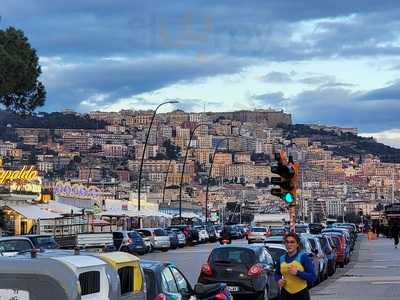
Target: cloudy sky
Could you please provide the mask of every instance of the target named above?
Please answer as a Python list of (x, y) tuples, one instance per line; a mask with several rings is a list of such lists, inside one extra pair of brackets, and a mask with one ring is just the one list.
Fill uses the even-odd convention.
[(126, 0), (113, 1), (97, 0), (74, 1), (40, 0), (0, 0), (0, 28), (14, 26), (24, 30), (32, 45), (37, 49), (43, 69), (42, 79), (49, 93), (45, 110), (50, 111), (71, 108), (78, 111), (134, 109), (148, 109), (167, 99), (176, 99), (181, 102), (175, 107), (164, 107), (165, 111), (180, 108), (189, 111), (214, 111), (263, 108), (283, 109), (292, 113), (295, 123), (317, 123), (359, 128), (362, 133), (368, 136), (373, 135), (387, 144), (400, 147), (400, 1), (352, 0), (265, 1), (219, 0), (150, 0), (146, 1)]

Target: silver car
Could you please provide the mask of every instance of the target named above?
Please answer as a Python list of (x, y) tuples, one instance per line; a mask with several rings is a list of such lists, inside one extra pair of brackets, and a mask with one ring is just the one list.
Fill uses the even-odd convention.
[(247, 237), (248, 241), (248, 245), (249, 244), (257, 242), (264, 242), (266, 237), (268, 233), (268, 231), (266, 227), (253, 227), (248, 233)]
[(13, 236), (11, 237), (6, 237), (0, 238), (0, 256), (14, 256), (21, 252), (28, 251), (34, 248), (35, 248), (32, 242), (29, 238), (25, 237), (17, 237)]
[(157, 249), (163, 251), (167, 251), (170, 247), (170, 239), (168, 234), (164, 229), (160, 228), (143, 228), (136, 231), (143, 235), (141, 236), (148, 237), (150, 240), (152, 250), (153, 249)]
[(176, 233), (177, 234), (179, 246), (180, 248), (185, 246), (186, 244), (186, 238), (183, 232), (178, 229), (169, 229), (172, 231)]

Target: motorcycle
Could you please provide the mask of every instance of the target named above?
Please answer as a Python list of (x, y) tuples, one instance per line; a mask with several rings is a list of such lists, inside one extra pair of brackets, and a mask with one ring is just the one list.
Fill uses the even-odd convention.
[(191, 299), (200, 300), (233, 300), (233, 298), (225, 283), (205, 284), (197, 283), (194, 287), (193, 295), (192, 295)]

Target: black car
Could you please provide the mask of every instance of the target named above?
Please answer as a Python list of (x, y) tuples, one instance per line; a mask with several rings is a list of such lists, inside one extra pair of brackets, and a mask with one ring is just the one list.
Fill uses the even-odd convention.
[(177, 234), (172, 230), (166, 230), (168, 235), (170, 239), (170, 249), (177, 249), (179, 246), (179, 242)]
[(216, 242), (218, 240), (217, 236), (216, 227), (215, 229), (214, 225), (206, 225), (205, 227), (207, 232), (209, 236), (209, 241), (212, 242)]
[(36, 249), (42, 249), (40, 250), (49, 249), (58, 249), (59, 247), (58, 243), (55, 240), (53, 236), (49, 235), (25, 235), (25, 237), (29, 238), (33, 244)]
[(169, 300), (176, 299), (189, 300), (194, 293), (202, 294), (213, 293), (218, 294), (218, 298), (214, 299), (229, 300), (232, 298), (225, 285), (211, 287), (196, 285), (193, 291), (189, 282), (183, 274), (177, 267), (170, 263), (142, 260), (141, 265), (143, 269), (146, 283), (147, 299), (162, 300)]
[(113, 231), (113, 242), (116, 250), (123, 251), (133, 254), (138, 254), (142, 255), (148, 252), (147, 247), (143, 238), (138, 232), (133, 230), (129, 231), (122, 230), (120, 231)]
[(222, 228), (220, 240), (221, 239), (228, 239), (230, 240), (235, 239), (239, 239), (241, 238), (241, 234), (237, 227), (234, 225), (226, 225)]
[(309, 229), (311, 234), (321, 234), (321, 231), (326, 227), (322, 224), (318, 223), (312, 223), (310, 224), (309, 225)]
[(227, 284), (230, 291), (233, 295), (243, 296), (247, 299), (252, 299), (251, 297), (258, 299), (275, 298), (279, 296), (279, 289), (274, 277), (274, 261), (272, 257), (265, 248), (264, 246), (223, 246), (212, 250), (207, 262), (202, 267), (198, 282), (205, 284), (216, 283), (222, 282)]

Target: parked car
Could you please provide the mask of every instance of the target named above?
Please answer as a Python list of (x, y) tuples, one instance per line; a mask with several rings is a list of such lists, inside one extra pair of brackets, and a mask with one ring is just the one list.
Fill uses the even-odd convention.
[(169, 228), (171, 229), (166, 229), (168, 230), (176, 233), (178, 240), (178, 247), (182, 248), (183, 247), (186, 245), (186, 238), (183, 232), (179, 229), (173, 228)]
[(350, 258), (350, 256), (352, 249), (352, 240), (350, 234), (347, 229), (343, 228), (333, 227), (331, 228), (322, 230), (322, 234), (336, 234), (341, 235), (344, 237), (346, 246), (345, 251), (346, 258), (346, 262), (344, 263), (348, 263)]
[(218, 225), (214, 225), (217, 235), (217, 239), (219, 239), (221, 237), (222, 227), (224, 227), (220, 224), (216, 224)]
[(148, 252), (148, 250), (144, 241), (142, 237), (138, 232), (134, 231), (114, 231), (113, 234), (114, 245), (117, 250), (142, 255)]
[(194, 226), (194, 230), (195, 229), (199, 231), (199, 242), (202, 243), (208, 242), (209, 238), (209, 236), (205, 227), (206, 226), (200, 225), (196, 225), (198, 226)]
[(35, 248), (33, 244), (30, 239), (26, 237), (10, 236), (11, 237), (6, 237), (0, 238), (0, 256), (14, 256), (21, 252), (27, 251), (31, 250)]
[(327, 232), (329, 233), (323, 233), (323, 235), (328, 236), (330, 237), (335, 244), (336, 248), (336, 263), (339, 267), (343, 268), (345, 264), (349, 261), (350, 251), (350, 250), (346, 242), (346, 240), (344, 236), (339, 233), (331, 233)]
[(194, 289), (191, 286), (189, 282), (181, 271), (174, 265), (170, 263), (151, 261), (142, 261), (141, 264), (144, 271), (147, 291), (147, 299), (162, 300), (171, 300), (178, 299), (187, 300), (192, 299), (191, 296), (196, 295), (195, 299), (213, 299), (230, 300), (233, 298), (225, 285), (209, 286), (196, 285)]
[(206, 224), (208, 225), (205, 225), (206, 230), (209, 237), (209, 241), (212, 242), (216, 242), (218, 240), (218, 236), (215, 228), (214, 225), (210, 224)]
[(334, 245), (332, 249), (332, 245), (328, 236), (322, 235), (317, 235), (318, 238), (322, 249), (326, 256), (328, 260), (328, 275), (331, 276), (336, 272), (336, 254), (335, 247)]
[(151, 247), (153, 249), (155, 249), (163, 251), (167, 251), (170, 247), (170, 239), (166, 231), (161, 228), (145, 228), (137, 230), (137, 231), (150, 239)]
[(274, 298), (279, 296), (279, 289), (274, 277), (274, 261), (272, 257), (264, 247), (260, 245), (253, 245), (244, 247), (230, 246), (224, 246), (213, 249), (206, 263), (201, 268), (201, 273), (198, 281), (204, 284), (225, 282), (233, 295), (244, 296), (248, 299), (250, 297), (255, 297), (255, 299), (265, 299)]
[(31, 240), (31, 241), (36, 249), (42, 249), (40, 250), (51, 249), (58, 249), (59, 247), (58, 243), (57, 243), (52, 235), (26, 235), (23, 237), (26, 237)]
[(250, 244), (256, 242), (264, 242), (265, 239), (268, 234), (267, 228), (265, 227), (252, 227), (247, 236), (248, 244)]
[[(301, 243), (300, 248), (301, 251), (305, 252), (312, 261), (314, 266), (314, 271), (317, 278), (320, 271), (320, 260), (315, 252), (314, 250), (313, 252), (312, 246), (308, 238), (309, 234), (300, 234), (300, 239)], [(319, 282), (308, 282), (308, 287), (311, 287), (317, 284)]]
[(177, 235), (176, 232), (175, 232), (171, 230), (165, 230), (167, 233), (169, 237), (170, 241), (170, 249), (177, 249), (179, 246), (179, 240)]
[(318, 237), (317, 237), (313, 235), (308, 235), (306, 236), (309, 241), (311, 245), (312, 251), (318, 259), (319, 261), (319, 267), (317, 275), (317, 283), (319, 283), (328, 278), (328, 260), (323, 250), (319, 241)]
[(276, 263), (279, 262), (280, 257), (286, 254), (287, 254), (287, 250), (285, 246), (282, 244), (269, 244), (267, 243), (263, 246), (265, 246), (267, 250), (271, 255)]
[(177, 229), (179, 230), (185, 235), (186, 239), (186, 243), (189, 245), (193, 245), (199, 242), (199, 231), (192, 226), (190, 225), (174, 225), (167, 228), (170, 229)]

